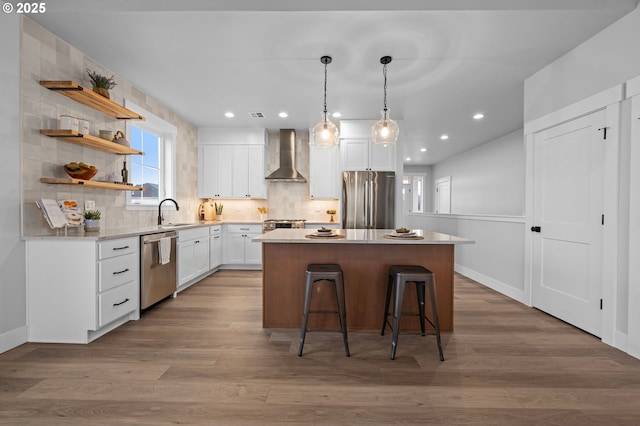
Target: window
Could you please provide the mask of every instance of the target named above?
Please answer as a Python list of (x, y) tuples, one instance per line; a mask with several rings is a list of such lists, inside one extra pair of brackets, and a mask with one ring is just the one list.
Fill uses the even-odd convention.
[(144, 191), (127, 191), (126, 202), (127, 209), (155, 209), (160, 201), (165, 198), (175, 198), (175, 144), (177, 133), (176, 127), (129, 101), (125, 101), (125, 106), (137, 112), (146, 117), (146, 121), (132, 121), (128, 123), (128, 134), (132, 148), (143, 151), (146, 155), (133, 155), (128, 158), (130, 182), (135, 185), (144, 187)]

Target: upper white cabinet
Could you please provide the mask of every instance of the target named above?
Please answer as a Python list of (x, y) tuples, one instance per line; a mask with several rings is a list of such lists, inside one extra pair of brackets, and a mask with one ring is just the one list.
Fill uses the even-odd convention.
[(199, 130), (199, 197), (204, 198), (266, 198), (266, 183), (264, 177), (265, 170), (264, 159), (266, 135), (265, 129), (210, 129), (204, 128)]
[(340, 145), (342, 164), (342, 170), (362, 170), (385, 171), (395, 171), (396, 155), (396, 145), (384, 146), (373, 143), (370, 139), (341, 139)]
[(339, 199), (339, 184), (338, 180), (339, 176), (339, 146), (327, 147), (318, 146), (310, 143), (309, 148), (310, 167), (309, 176), (309, 197), (313, 199)]
[(199, 145), (199, 168), (198, 172), (199, 176), (198, 181), (199, 193), (199, 197), (204, 198), (232, 198), (232, 176), (233, 164), (231, 160), (234, 156), (234, 147), (230, 145)]
[(386, 171), (396, 171), (396, 144), (386, 146), (374, 144), (371, 138), (371, 128), (376, 121), (371, 120), (342, 120), (340, 123), (341, 135), (340, 147), (341, 159), (341, 170), (363, 170)]

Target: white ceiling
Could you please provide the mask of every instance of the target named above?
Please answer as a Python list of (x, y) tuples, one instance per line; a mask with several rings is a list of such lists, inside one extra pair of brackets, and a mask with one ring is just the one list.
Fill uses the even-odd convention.
[[(140, 89), (153, 96), (197, 126), (288, 128), (312, 128), (322, 112), (324, 67), (319, 58), (325, 54), (334, 57), (328, 68), (328, 110), (342, 112), (342, 119), (379, 119), (383, 101), (383, 80), (380, 56), (389, 55), (394, 59), (388, 66), (388, 108), (401, 127), (399, 145), (404, 156), (413, 158), (404, 164), (431, 164), (523, 127), (523, 80), (635, 8), (638, 0), (325, 0), (321, 2), (305, 0), (272, 1), (256, 0), (140, 0), (118, 1), (86, 0), (49, 0), (46, 13), (29, 17)], [(470, 119), (479, 110), (487, 116), (481, 123)], [(265, 118), (250, 118), (249, 112), (263, 112)], [(235, 111), (235, 119), (224, 118), (224, 111)], [(281, 110), (290, 113), (286, 120), (276, 116)], [(446, 143), (438, 139), (443, 132), (451, 136)]]

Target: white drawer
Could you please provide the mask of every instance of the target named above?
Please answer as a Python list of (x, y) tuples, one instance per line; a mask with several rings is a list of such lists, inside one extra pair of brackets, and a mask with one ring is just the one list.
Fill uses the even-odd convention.
[(195, 228), (187, 229), (178, 231), (179, 241), (184, 241), (198, 239), (206, 239), (209, 235), (209, 231), (208, 227), (199, 227)]
[(138, 281), (139, 275), (139, 257), (134, 253), (125, 256), (121, 256), (104, 260), (98, 261), (99, 277), (99, 282), (98, 287), (100, 292), (113, 288), (130, 281)]
[(98, 253), (99, 259), (105, 259), (132, 253), (137, 253), (139, 240), (136, 236), (131, 238), (107, 240), (98, 242)]
[(227, 224), (227, 231), (230, 233), (258, 233), (262, 234), (262, 224)]
[(222, 226), (220, 225), (215, 225), (217, 226), (212, 226), (209, 228), (210, 232), (210, 236), (216, 236), (221, 235), (222, 230)]
[(132, 282), (125, 285), (120, 286), (103, 293), (98, 296), (99, 312), (99, 328), (119, 318), (136, 310), (139, 304), (138, 297), (139, 287), (137, 282)]

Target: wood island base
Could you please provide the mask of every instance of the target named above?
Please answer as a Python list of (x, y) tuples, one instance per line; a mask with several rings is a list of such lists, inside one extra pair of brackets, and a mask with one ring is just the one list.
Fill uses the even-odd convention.
[[(336, 244), (331, 242), (311, 244), (299, 243), (263, 243), (263, 328), (300, 328), (304, 295), (305, 270), (308, 263), (336, 263), (342, 266), (344, 276), (348, 331), (380, 332), (382, 325), (386, 292), (388, 267), (393, 264), (420, 265), (429, 269), (435, 274), (438, 306), (441, 331), (453, 331), (453, 290), (454, 244)], [(334, 287), (326, 282), (318, 282), (314, 288), (311, 310), (336, 310)], [(339, 330), (338, 314), (310, 314), (309, 321), (309, 330)], [(404, 297), (404, 312), (417, 314), (417, 298), (414, 285), (408, 285)], [(420, 331), (418, 317), (405, 314), (401, 320), (401, 331)]]

